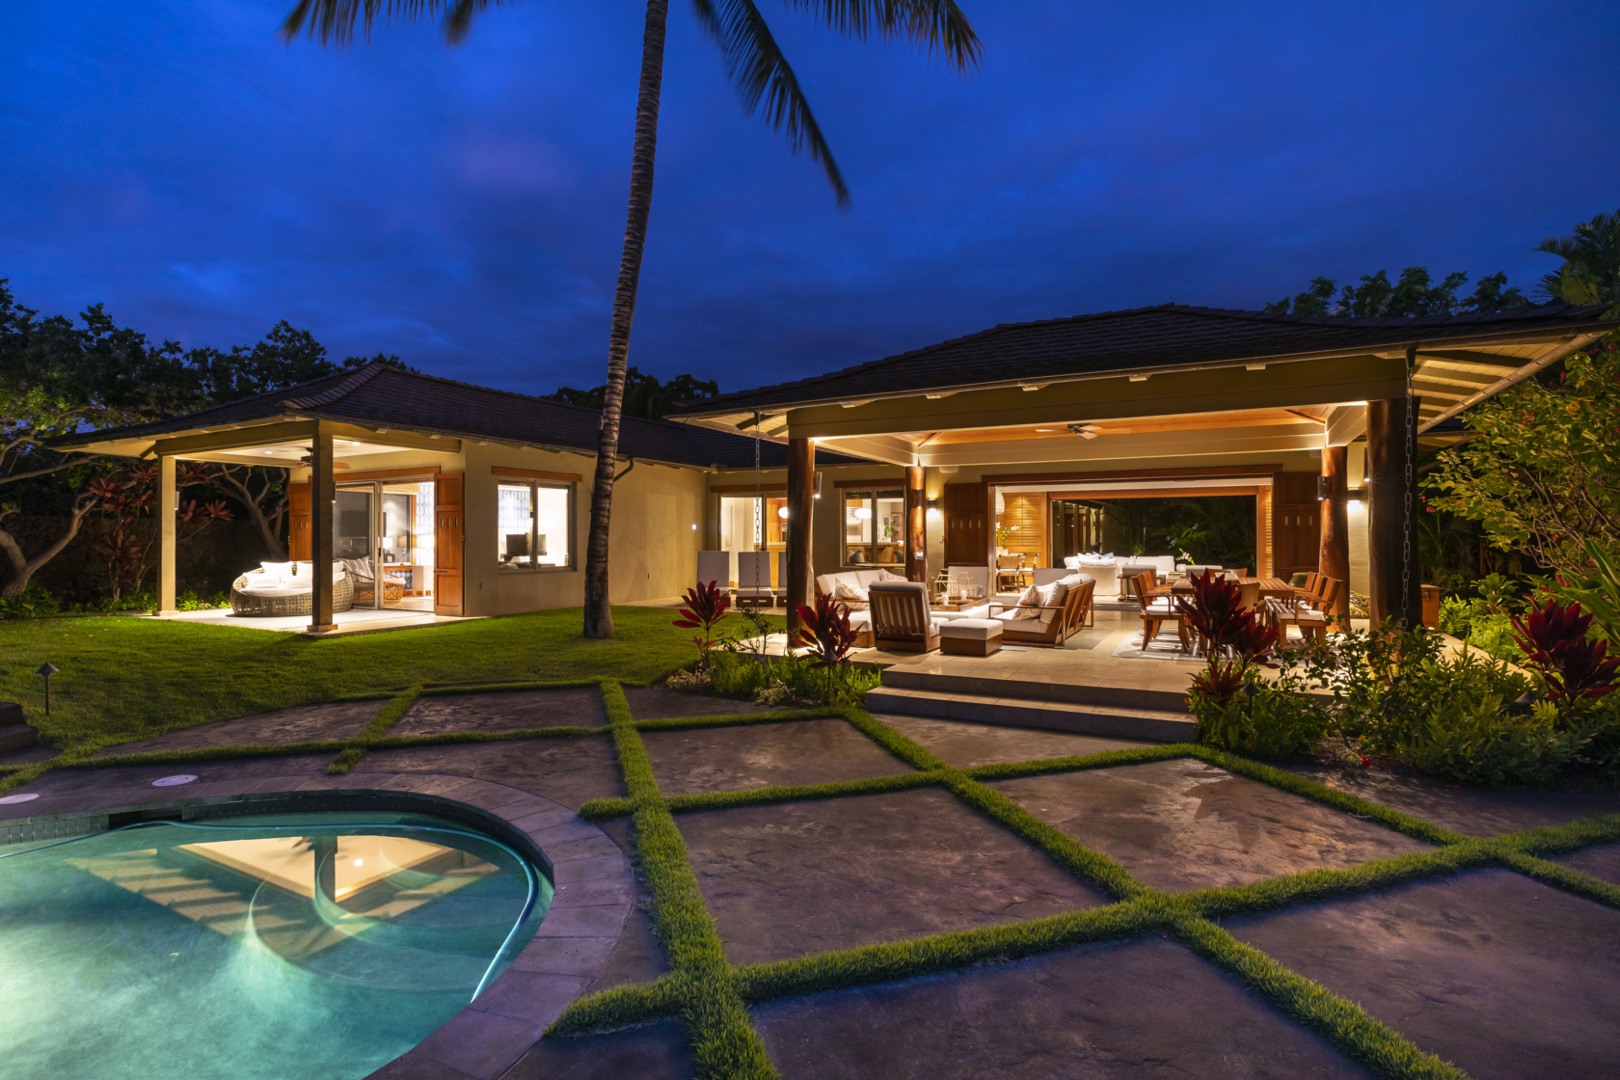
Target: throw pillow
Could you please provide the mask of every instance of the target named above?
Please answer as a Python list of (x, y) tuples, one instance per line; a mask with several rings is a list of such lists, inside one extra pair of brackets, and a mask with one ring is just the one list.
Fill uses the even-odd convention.
[(1068, 591), (1068, 586), (1061, 581), (1057, 581), (1041, 587), (1039, 591), (1040, 606), (1044, 608), (1053, 608), (1062, 604)]
[(868, 590), (855, 583), (847, 581), (839, 581), (837, 586), (835, 595), (836, 599), (847, 601), (868, 602), (869, 598)]
[(264, 562), (260, 565), (267, 580), (260, 584), (267, 585), (278, 584), (292, 575), (293, 564), (289, 562)]
[(1039, 609), (1041, 602), (1041, 586), (1030, 585), (1024, 590), (1011, 614), (1013, 619), (1028, 620), (1038, 618), (1041, 613)]

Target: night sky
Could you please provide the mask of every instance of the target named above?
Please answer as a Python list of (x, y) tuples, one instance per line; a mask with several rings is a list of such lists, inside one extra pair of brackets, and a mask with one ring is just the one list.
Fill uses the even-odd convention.
[[(819, 169), (742, 110), (684, 0), (672, 1), (655, 203), (631, 361), (665, 377), (686, 370), (734, 390), (827, 370), (1008, 322), (1167, 302), (1258, 308), (1324, 274), (1341, 280), (1382, 267), (1507, 273), (1527, 291), (1557, 260), (1530, 251), (1538, 239), (1620, 205), (1620, 8), (1611, 3), (1083, 3), (1070, 0), (961, 0), (986, 45), (981, 70), (963, 79), (909, 45), (839, 39), (770, 0), (761, 0), (839, 158), (855, 204), (840, 213)], [(530, 0), (485, 14), (468, 43), (450, 49), (435, 25), (392, 25), (343, 51), (274, 36), (291, 0), (9, 0), (0, 10), (0, 273), (25, 305), (70, 314), (100, 300), (120, 323), (189, 345), (253, 343), (281, 318), (311, 330), (338, 356), (388, 351), (431, 373), (527, 391), (600, 383), (623, 223), (642, 17), (637, 2)]]

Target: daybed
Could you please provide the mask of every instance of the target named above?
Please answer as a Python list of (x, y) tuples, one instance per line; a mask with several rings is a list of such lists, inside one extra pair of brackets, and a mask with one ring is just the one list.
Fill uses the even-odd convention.
[[(270, 563), (266, 562), (258, 569), (241, 574), (232, 584), (230, 596), (232, 612), (238, 616), (265, 617), (308, 615), (312, 613), (312, 562)], [(349, 610), (354, 602), (354, 583), (342, 564), (333, 564), (333, 613)]]

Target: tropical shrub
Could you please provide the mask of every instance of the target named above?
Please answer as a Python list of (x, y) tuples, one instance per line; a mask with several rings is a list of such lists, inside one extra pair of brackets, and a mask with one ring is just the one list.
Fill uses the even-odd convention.
[(1392, 734), (1392, 754), (1415, 772), (1469, 783), (1492, 784), (1515, 783), (1545, 783), (1553, 781), (1573, 761), (1583, 741), (1575, 733), (1557, 728), (1555, 710), (1543, 702), (1528, 710), (1514, 708), (1493, 693), (1478, 699), (1432, 701), (1427, 710), (1413, 715)]
[(792, 655), (766, 659), (728, 652), (716, 652), (709, 673), (709, 683), (715, 693), (767, 705), (816, 704), (854, 705), (859, 703), (867, 691), (879, 685), (880, 675), (875, 669), (865, 669), (846, 664), (832, 668), (816, 668), (807, 659)]
[(1593, 618), (1577, 604), (1565, 604), (1554, 598), (1548, 598), (1532, 608), (1524, 619), (1513, 618), (1517, 642), (1525, 657), (1525, 664), (1538, 675), (1549, 700), (1566, 710), (1577, 708), (1580, 702), (1603, 698), (1614, 690), (1620, 659), (1608, 657), (1608, 640), (1589, 640)]
[(727, 592), (714, 581), (706, 582), (700, 582), (684, 594), (683, 601), (687, 605), (680, 610), (680, 617), (672, 622), (675, 627), (702, 630), (691, 639), (699, 651), (699, 671), (707, 670), (712, 652), (719, 643), (714, 636), (714, 627), (724, 616), (731, 604)]

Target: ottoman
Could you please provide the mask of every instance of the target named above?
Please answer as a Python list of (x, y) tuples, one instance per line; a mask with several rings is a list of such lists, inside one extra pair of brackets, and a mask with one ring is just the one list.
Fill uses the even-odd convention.
[(985, 657), (1001, 650), (1002, 626), (1001, 620), (970, 618), (958, 618), (936, 624), (940, 640), (940, 650), (943, 654)]

